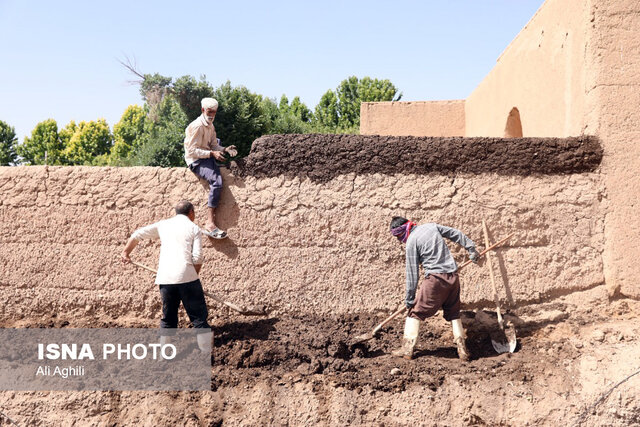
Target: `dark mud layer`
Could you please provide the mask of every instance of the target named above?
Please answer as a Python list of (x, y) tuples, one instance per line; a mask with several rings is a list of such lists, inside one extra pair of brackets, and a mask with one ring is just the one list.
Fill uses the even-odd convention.
[[(518, 329), (519, 346), (517, 353), (497, 355), (492, 346), (490, 334), (497, 332), (497, 322), (483, 323), (478, 320), (475, 312), (463, 311), (462, 316), (467, 336), (467, 345), (472, 360), (468, 363), (460, 362), (453, 340), (450, 324), (437, 317), (422, 323), (414, 360), (391, 357), (390, 352), (401, 344), (404, 319), (398, 319), (383, 329), (377, 337), (363, 343), (355, 343), (355, 337), (371, 331), (386, 315), (363, 314), (329, 317), (288, 316), (265, 318), (238, 317), (233, 320), (217, 317), (212, 323), (215, 336), (212, 360), (212, 390), (241, 386), (245, 387), (264, 381), (272, 384), (317, 381), (352, 390), (367, 388), (385, 392), (399, 392), (416, 383), (435, 391), (442, 385), (446, 377), (454, 375), (472, 379), (476, 375), (489, 375), (498, 368), (510, 378), (522, 379), (536, 371), (536, 365), (530, 363), (532, 341), (529, 336), (547, 324), (519, 324)], [(133, 318), (110, 319), (105, 317), (96, 318), (59, 315), (41, 315), (43, 316), (0, 322), (0, 327), (72, 328), (77, 327), (155, 327), (157, 322)], [(190, 327), (184, 316), (179, 327)], [(489, 319), (496, 318), (495, 313), (484, 311)], [(563, 350), (571, 354), (575, 349), (567, 345)]]
[(474, 138), (454, 137), (403, 137), (360, 135), (313, 134), (296, 135), (266, 135), (254, 141), (250, 155), (232, 168), (235, 174), (242, 176), (273, 177), (278, 175), (307, 177), (316, 182), (326, 182), (339, 175), (347, 173), (368, 174), (378, 173), (387, 174), (419, 174), (494, 173), (505, 175), (562, 174), (580, 173), (594, 171), (601, 163), (603, 151), (597, 137), (586, 136), (567, 138), (498, 138), (478, 137)]
[[(403, 329), (403, 319), (394, 322), (373, 339), (363, 343), (353, 344), (356, 336), (370, 331), (383, 318), (372, 315), (358, 315), (330, 318), (307, 318), (287, 317), (231, 322), (226, 322), (214, 327), (216, 337), (213, 362), (212, 389), (251, 384), (260, 381), (288, 382), (307, 381), (319, 378), (332, 385), (357, 390), (366, 387), (380, 391), (402, 391), (415, 382), (436, 391), (449, 375), (487, 374), (498, 368), (517, 378), (525, 377), (533, 366), (524, 366), (530, 364), (531, 350), (501, 355), (496, 354), (491, 344), (490, 334), (497, 331), (497, 321), (489, 328), (475, 320), (475, 312), (463, 312), (468, 347), (472, 360), (468, 363), (461, 362), (458, 357), (449, 323), (433, 317), (422, 324), (414, 361), (391, 357), (390, 352), (401, 344)], [(530, 346), (530, 332), (544, 325), (521, 325), (519, 332), (519, 349)], [(495, 317), (495, 313), (488, 312), (489, 317)]]

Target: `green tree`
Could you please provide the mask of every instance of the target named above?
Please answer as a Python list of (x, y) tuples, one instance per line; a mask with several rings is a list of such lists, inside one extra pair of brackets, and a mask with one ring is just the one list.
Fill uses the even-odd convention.
[(62, 147), (67, 147), (72, 137), (78, 129), (78, 126), (73, 119), (67, 125), (67, 126), (59, 131), (58, 135), (61, 142)]
[(56, 121), (51, 118), (42, 122), (38, 123), (31, 133), (31, 137), (25, 137), (24, 141), (16, 147), (17, 153), (27, 164), (32, 165), (45, 164), (45, 159), (47, 164), (53, 165), (64, 164), (64, 159), (63, 152), (64, 146), (58, 134), (58, 129)]
[(287, 114), (289, 111), (289, 102), (288, 97), (284, 94), (283, 94), (278, 105), (278, 109), (280, 114)]
[(111, 150), (110, 164), (118, 164), (120, 160), (126, 159), (137, 149), (141, 142), (144, 132), (144, 128), (146, 117), (146, 113), (143, 107), (136, 105), (129, 105), (123, 114), (119, 122), (115, 124), (113, 129), (114, 139), (114, 144)]
[(263, 106), (263, 100), (262, 96), (252, 93), (245, 86), (232, 87), (229, 80), (214, 91), (214, 96), (220, 104), (214, 123), (218, 137), (224, 146), (237, 145), (239, 156), (245, 156), (249, 153), (253, 140), (266, 133), (269, 126), (269, 117)]
[(336, 91), (339, 118), (338, 122), (340, 126), (347, 127), (355, 124), (359, 124), (360, 106), (360, 98), (358, 88), (359, 84), (358, 77), (352, 76), (341, 82)]
[(337, 127), (339, 118), (338, 113), (338, 100), (334, 91), (328, 90), (321, 98), (320, 103), (316, 106), (315, 115), (317, 123), (320, 127), (335, 128)]
[(288, 104), (282, 103), (282, 98), (280, 104), (276, 104), (275, 100), (268, 98), (264, 98), (261, 103), (262, 108), (265, 119), (266, 125), (264, 130), (264, 134), (280, 134), (303, 133), (308, 133), (311, 128), (309, 123), (304, 122), (298, 117), (293, 114)]
[(311, 131), (310, 121), (311, 111), (301, 102), (299, 97), (296, 96), (290, 104), (286, 95), (282, 95), (278, 104), (273, 100), (265, 97), (262, 102), (263, 113), (266, 118), (266, 125), (264, 133), (269, 134), (278, 134), (307, 133)]
[(356, 132), (360, 124), (360, 107), (362, 102), (399, 101), (402, 95), (389, 80), (380, 80), (367, 77), (360, 79), (352, 75), (340, 83), (336, 91), (328, 90), (322, 97), (315, 110), (316, 130), (331, 130), (341, 133), (351, 133)]
[(186, 75), (177, 79), (173, 85), (172, 90), (186, 115), (189, 122), (195, 120), (201, 113), (201, 102), (202, 98), (214, 96), (214, 88), (205, 80), (207, 76), (201, 75), (199, 82), (192, 76)]
[(171, 93), (171, 88), (172, 78), (170, 77), (163, 76), (157, 73), (152, 74), (144, 74), (142, 81), (140, 84), (140, 93), (147, 104), (152, 105), (157, 105), (167, 94)]
[(297, 95), (292, 101), (290, 106), (289, 111), (292, 115), (298, 118), (302, 121), (306, 123), (310, 122), (313, 115), (311, 111), (305, 104), (301, 102), (300, 98)]
[(163, 167), (184, 166), (184, 133), (188, 120), (179, 103), (173, 95), (167, 95), (157, 107), (155, 120), (146, 120), (144, 126), (144, 133), (134, 156), (134, 164), (149, 166), (159, 166)]
[[(98, 119), (100, 120), (87, 122), (83, 121), (78, 124), (71, 122), (67, 128), (69, 133), (74, 130), (64, 150), (64, 157), (69, 164), (80, 165), (87, 165), (96, 164), (96, 158), (109, 152), (113, 144), (113, 136), (108, 125), (104, 119)], [(101, 161), (97, 163), (102, 163), (105, 161)]]
[(15, 129), (3, 121), (0, 120), (0, 166), (15, 165), (18, 161), (18, 157), (16, 152), (17, 138), (15, 133)]
[(358, 82), (358, 94), (361, 102), (399, 101), (403, 94), (387, 79), (383, 80), (373, 79), (369, 77), (365, 77)]

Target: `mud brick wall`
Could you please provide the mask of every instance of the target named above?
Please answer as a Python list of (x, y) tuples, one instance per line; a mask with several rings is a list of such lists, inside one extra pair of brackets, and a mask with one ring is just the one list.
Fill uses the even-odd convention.
[[(251, 156), (224, 172), (225, 186), (219, 211), (220, 225), (228, 229), (231, 237), (224, 241), (205, 241), (206, 262), (200, 275), (206, 289), (237, 303), (268, 304), (281, 314), (292, 310), (324, 314), (395, 309), (404, 296), (404, 249), (387, 231), (391, 216), (400, 214), (420, 223), (432, 221), (459, 228), (483, 247), (481, 220), (486, 218), (493, 242), (512, 232), (517, 233), (494, 261), (504, 303), (528, 304), (603, 283), (602, 249), (604, 244), (601, 176), (598, 171), (603, 152), (594, 138), (547, 139), (431, 138), (326, 135), (275, 135), (255, 140)], [(172, 205), (184, 198), (194, 201), (198, 224), (205, 224), (206, 192), (187, 168), (0, 167), (0, 281), (1, 315), (10, 316), (34, 312), (103, 311), (112, 315), (157, 316), (160, 305), (152, 274), (138, 268), (121, 264), (118, 257), (129, 235), (138, 227), (173, 215)], [(493, 304), (487, 267), (471, 265), (462, 271), (462, 299), (468, 308)], [(145, 240), (135, 250), (132, 258), (155, 267), (159, 244)], [(451, 244), (457, 260), (466, 260), (466, 252)]]

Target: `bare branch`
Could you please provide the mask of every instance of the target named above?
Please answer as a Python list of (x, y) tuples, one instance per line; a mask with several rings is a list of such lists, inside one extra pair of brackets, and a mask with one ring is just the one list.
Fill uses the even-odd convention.
[(117, 61), (131, 73), (140, 78), (136, 80), (128, 80), (127, 82), (131, 84), (141, 84), (144, 80), (144, 76), (137, 68), (137, 64), (135, 58), (131, 59), (128, 55), (124, 54), (124, 60), (117, 58)]

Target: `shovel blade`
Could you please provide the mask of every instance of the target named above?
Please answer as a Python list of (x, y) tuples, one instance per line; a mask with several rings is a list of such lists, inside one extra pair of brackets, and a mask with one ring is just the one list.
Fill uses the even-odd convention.
[(374, 335), (370, 333), (366, 334), (364, 334), (362, 335), (356, 336), (354, 341), (353, 341), (352, 345), (361, 344), (359, 343), (365, 342), (374, 338)]
[(248, 307), (242, 310), (241, 314), (249, 316), (264, 316), (268, 315), (268, 313), (264, 306), (256, 306), (254, 307)]
[(514, 352), (517, 346), (517, 340), (516, 336), (515, 331), (512, 327), (507, 327), (491, 334), (491, 339), (492, 345), (494, 349), (498, 354), (507, 353), (507, 352), (512, 353)]

